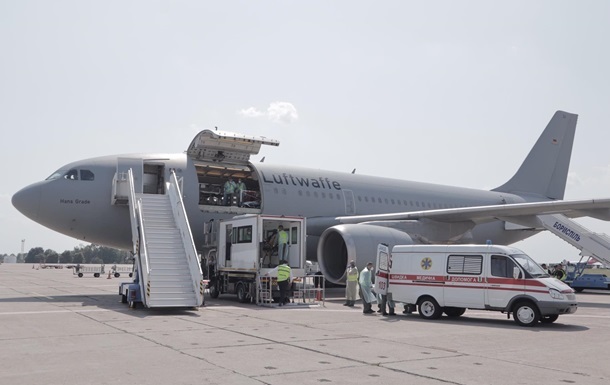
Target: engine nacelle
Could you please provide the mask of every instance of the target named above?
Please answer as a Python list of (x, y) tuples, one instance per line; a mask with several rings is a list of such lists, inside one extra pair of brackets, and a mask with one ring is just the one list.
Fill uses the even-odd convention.
[(394, 245), (403, 244), (413, 244), (412, 238), (406, 233), (392, 228), (365, 224), (345, 224), (331, 227), (324, 231), (319, 240), (317, 252), (318, 262), (321, 270), (327, 280), (334, 283), (343, 283), (345, 279), (345, 274), (348, 261), (354, 260), (360, 271), (369, 262), (375, 262), (378, 243), (386, 243), (391, 249)]

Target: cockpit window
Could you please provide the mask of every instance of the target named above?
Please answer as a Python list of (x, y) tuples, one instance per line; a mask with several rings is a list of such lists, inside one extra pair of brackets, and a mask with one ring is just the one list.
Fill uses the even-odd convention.
[(60, 169), (51, 174), (50, 176), (45, 179), (48, 180), (53, 180), (58, 179), (64, 175), (65, 173), (65, 169)]
[(78, 180), (78, 171), (75, 169), (70, 169), (64, 176), (64, 178), (70, 180)]
[(90, 170), (82, 169), (84, 170), (80, 170), (80, 176), (81, 180), (86, 181), (93, 181), (94, 179), (94, 174)]

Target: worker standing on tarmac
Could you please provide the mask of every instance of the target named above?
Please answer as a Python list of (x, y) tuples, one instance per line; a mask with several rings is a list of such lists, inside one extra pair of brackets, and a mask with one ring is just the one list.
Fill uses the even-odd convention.
[(373, 268), (373, 262), (368, 262), (366, 266), (360, 273), (359, 279), (360, 289), (360, 294), (363, 301), (363, 313), (366, 314), (375, 313), (372, 309), (372, 302), (376, 299), (372, 291), (372, 275), (371, 271)]
[(279, 287), (280, 295), (280, 299), (279, 306), (283, 306), (284, 304), (289, 302), (286, 294), (291, 283), (293, 279), (292, 271), (286, 260), (281, 260), (279, 265), (264, 275), (268, 276), (271, 274), (277, 274), (277, 282)]
[(278, 257), (280, 261), (286, 258), (287, 258), (287, 249), (286, 251), (288, 240), (288, 235), (286, 231), (284, 231), (283, 226), (279, 224), (278, 229), (277, 241), (278, 243)]
[(553, 275), (556, 278), (564, 282), (567, 276), (562, 264), (561, 263), (557, 265), (556, 264), (555, 269)]
[(353, 307), (357, 299), (358, 285), (358, 276), (359, 276), (355, 261), (352, 260), (347, 267), (346, 272), (347, 279), (346, 290), (346, 301), (343, 306), (348, 306)]

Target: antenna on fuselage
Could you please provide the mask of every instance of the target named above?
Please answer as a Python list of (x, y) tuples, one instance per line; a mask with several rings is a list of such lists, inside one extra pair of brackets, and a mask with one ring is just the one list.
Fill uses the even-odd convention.
[(351, 173), (354, 174), (355, 174), (356, 170), (356, 168), (354, 168)]
[(261, 158), (260, 162), (263, 163), (265, 159), (265, 156), (262, 157), (264, 158)]

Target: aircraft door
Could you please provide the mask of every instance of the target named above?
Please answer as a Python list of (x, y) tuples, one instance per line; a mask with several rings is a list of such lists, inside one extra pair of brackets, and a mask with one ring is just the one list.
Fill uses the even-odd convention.
[(143, 193), (143, 163), (142, 159), (138, 158), (134, 158), (118, 157), (117, 160), (117, 176), (118, 180), (123, 180), (121, 175), (125, 175), (125, 179), (129, 169), (132, 169), (134, 180), (134, 187), (135, 193)]
[(345, 211), (346, 215), (355, 215), (356, 212), (353, 191), (351, 190), (342, 190), (343, 192), (344, 197), (345, 201)]

